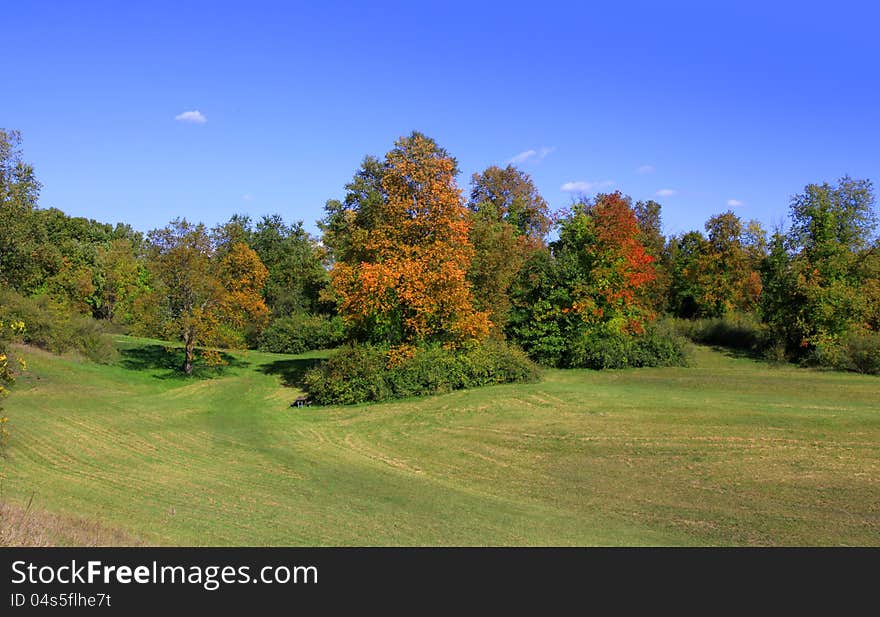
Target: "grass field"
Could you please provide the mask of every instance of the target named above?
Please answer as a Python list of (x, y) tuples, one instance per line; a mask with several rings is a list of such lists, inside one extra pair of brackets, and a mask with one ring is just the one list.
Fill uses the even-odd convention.
[(493, 387), (409, 401), (344, 408), (288, 408), (299, 391), (283, 386), (316, 357), (239, 353), (223, 375), (206, 380), (174, 377), (155, 342), (120, 337), (121, 361), (109, 367), (24, 349), (30, 368), (5, 402), (12, 431), (5, 459), (0, 459), (6, 527), (31, 514), (99, 531), (88, 537), (48, 529), (54, 543), (108, 542), (191, 545), (880, 545), (880, 378), (770, 366), (705, 348), (697, 349), (693, 368), (619, 371), (547, 371), (542, 383)]

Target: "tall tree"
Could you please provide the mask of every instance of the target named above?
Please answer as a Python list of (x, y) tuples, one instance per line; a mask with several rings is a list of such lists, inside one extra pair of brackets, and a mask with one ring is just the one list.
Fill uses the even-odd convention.
[[(341, 205), (328, 203), (328, 223), (334, 226), (333, 250), (337, 258), (330, 273), (342, 316), (365, 338), (394, 344), (439, 341), (452, 344), (484, 337), (490, 325), (486, 313), (475, 310), (470, 284), (466, 278), (473, 256), (473, 248), (469, 240), (470, 220), (455, 179), (457, 162), (431, 139), (415, 131), (410, 137), (401, 138), (386, 156), (380, 173), (369, 173), (368, 180), (381, 176), (381, 190), (373, 184)], [(357, 176), (353, 185), (360, 185)]]
[(478, 309), (487, 312), (493, 325), (492, 335), (502, 337), (510, 308), (509, 287), (532, 252), (544, 248), (544, 238), (550, 227), (548, 208), (529, 175), (511, 166), (502, 169), (494, 166), (472, 176), (472, 187), (468, 204), (472, 220), (470, 238), (475, 250), (469, 277), (474, 289), (475, 304)]
[(22, 159), (21, 133), (13, 130), (0, 129), (0, 282), (22, 292), (29, 293), (37, 289), (45, 275), (44, 266), (47, 242), (45, 227), (35, 219), (34, 211), (37, 207), (41, 186), (35, 175), (33, 167)]
[(669, 254), (666, 249), (666, 239), (662, 230), (662, 205), (653, 200), (637, 201), (633, 206), (639, 229), (639, 238), (647, 253), (653, 260), (654, 279), (648, 284), (646, 293), (655, 312), (661, 313), (667, 309), (669, 292), (671, 282)]
[(494, 215), (501, 221), (511, 224), (518, 235), (527, 237), (540, 243), (550, 228), (549, 210), (546, 202), (539, 192), (530, 175), (508, 164), (504, 169), (493, 165), (481, 173), (472, 175), (470, 198), (468, 204), (472, 211), (477, 212), (487, 204), (492, 204)]
[(846, 333), (865, 321), (865, 299), (863, 288), (868, 283), (861, 256), (867, 254), (877, 219), (872, 183), (867, 180), (855, 180), (845, 175), (836, 185), (807, 185), (803, 193), (793, 197), (790, 205), (792, 224), (787, 240), (792, 255), (790, 296), (795, 300), (793, 313), (790, 317), (799, 349), (810, 349), (823, 344), (834, 344)]

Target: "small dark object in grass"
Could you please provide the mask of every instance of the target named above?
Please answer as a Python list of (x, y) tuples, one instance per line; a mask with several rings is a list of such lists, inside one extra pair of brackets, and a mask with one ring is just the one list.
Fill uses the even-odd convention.
[(295, 407), (300, 408), (306, 406), (311, 406), (311, 401), (308, 396), (301, 396), (294, 400), (290, 405), (290, 407)]

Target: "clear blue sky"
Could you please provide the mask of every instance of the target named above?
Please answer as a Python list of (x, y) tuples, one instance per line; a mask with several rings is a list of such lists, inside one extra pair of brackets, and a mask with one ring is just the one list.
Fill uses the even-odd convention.
[[(276, 2), (59, 2), (9, 2), (2, 10), (3, 69), (0, 78), (0, 126), (22, 130), (26, 154), (44, 184), (41, 205), (110, 222), (124, 220), (145, 231), (180, 215), (214, 224), (239, 211), (256, 215), (277, 212), (314, 230), (326, 199), (339, 196), (365, 154), (384, 155), (397, 137), (417, 129), (433, 137), (459, 159), (463, 189), (474, 171), (518, 157), (553, 208), (569, 204), (567, 188), (619, 189), (639, 200), (661, 195), (667, 232), (701, 228), (708, 215), (728, 209), (771, 226), (785, 218), (789, 198), (809, 182), (832, 181), (844, 174), (880, 181), (880, 12), (872, 2), (670, 2), (392, 3)], [(175, 117), (197, 110), (207, 122), (186, 122)]]

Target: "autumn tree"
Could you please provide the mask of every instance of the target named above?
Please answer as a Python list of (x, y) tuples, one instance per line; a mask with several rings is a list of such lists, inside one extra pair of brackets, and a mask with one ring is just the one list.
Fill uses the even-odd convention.
[(642, 241), (638, 221), (627, 197), (617, 192), (598, 196), (595, 200), (575, 203), (570, 212), (560, 219), (559, 239), (550, 244), (551, 253), (537, 252), (524, 266), (513, 287), (514, 306), (509, 330), (513, 338), (541, 362), (563, 365), (572, 343), (586, 336), (607, 335), (631, 336), (644, 333), (646, 325), (656, 316), (647, 292), (655, 276), (653, 262)]
[(473, 256), (473, 248), (469, 239), (471, 223), (460, 191), (455, 182), (457, 162), (430, 138), (416, 132), (398, 140), (380, 167), (369, 158), (351, 185), (345, 202), (330, 202), (324, 225), (330, 232), (329, 242), (336, 260), (331, 271), (332, 290), (338, 300), (341, 314), (363, 338), (373, 341), (413, 344), (435, 341), (453, 344), (485, 337), (490, 325), (486, 313), (475, 309), (467, 275)]
[(468, 207), (471, 212), (470, 240), (474, 247), (474, 254), (469, 275), (474, 290), (475, 304), (478, 309), (487, 312), (493, 325), (492, 335), (502, 337), (510, 308), (509, 287), (531, 253), (544, 247), (544, 238), (550, 227), (548, 208), (529, 175), (509, 165), (505, 168), (490, 167), (481, 173), (472, 175), (472, 185)]
[[(260, 294), (267, 277), (267, 271), (254, 251), (239, 241), (219, 252), (214, 240), (202, 224), (195, 225), (177, 218), (167, 227), (149, 232), (148, 263), (154, 289), (153, 296), (158, 328), (163, 335), (183, 342), (185, 354), (183, 372), (192, 374), (196, 346), (241, 346), (243, 342), (243, 329), (248, 321), (265, 322), (268, 310)], [(220, 359), (211, 352), (202, 352), (209, 362), (216, 362)]]
[(654, 311), (660, 313), (667, 310), (670, 284), (671, 286), (670, 263), (666, 240), (662, 230), (662, 208), (661, 204), (653, 200), (637, 201), (633, 206), (639, 229), (639, 239), (648, 254), (652, 257), (653, 280), (647, 285), (646, 294)]
[(766, 252), (766, 234), (755, 220), (744, 226), (742, 220), (732, 212), (728, 211), (711, 217), (705, 224), (707, 238), (696, 232), (688, 233), (680, 239), (674, 249), (675, 257), (672, 261), (672, 291), (677, 295), (672, 302), (681, 317), (718, 317), (733, 311), (754, 311), (758, 304), (762, 287), (759, 269)]
[(626, 197), (618, 192), (597, 196), (594, 203), (576, 204), (570, 217), (561, 227), (557, 248), (561, 260), (576, 262), (578, 270), (584, 273), (574, 284), (572, 309), (588, 324), (600, 324), (614, 331), (634, 333), (642, 333), (646, 322), (652, 320), (655, 315), (647, 295), (648, 285), (654, 280), (653, 257), (649, 255), (641, 239), (641, 233), (635, 213)]

